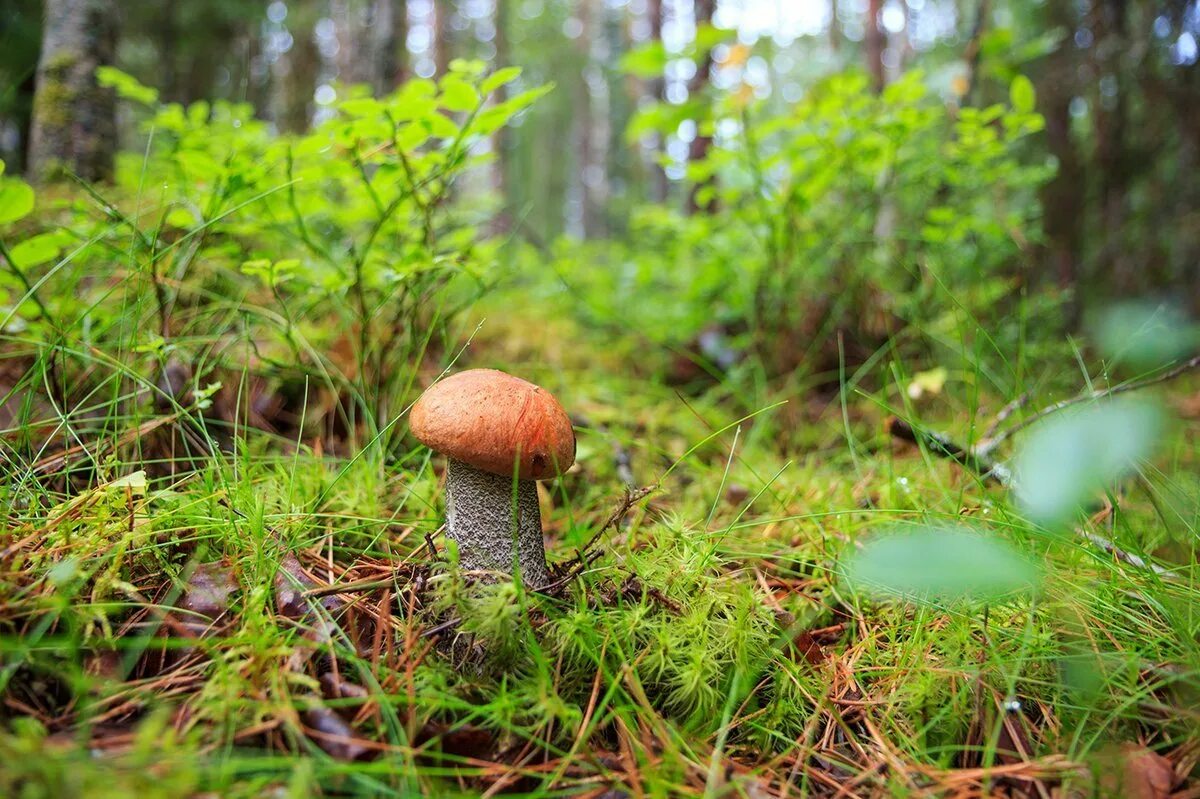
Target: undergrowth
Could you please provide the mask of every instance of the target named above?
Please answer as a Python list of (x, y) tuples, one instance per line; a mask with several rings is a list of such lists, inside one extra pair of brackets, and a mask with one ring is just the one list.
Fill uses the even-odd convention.
[[(911, 312), (865, 354), (842, 348), (835, 314), (805, 334), (818, 357), (797, 366), (791, 325), (776, 340), (736, 319), (698, 348), (596, 313), (637, 291), (605, 282), (646, 267), (640, 256), (588, 288), (562, 264), (489, 235), (460, 179), (479, 154), (472, 147), (540, 94), (537, 86), (491, 106), (484, 98), (517, 74), (463, 62), (442, 82), (418, 81), (381, 101), (351, 93), (334, 120), (298, 140), (275, 136), (240, 107), (166, 106), (118, 73), (106, 79), (146, 108), (148, 150), (125, 159), (118, 186), (42, 191), (37, 223), (18, 183), (4, 183), (5, 303), (0, 344), (0, 502), (0, 794), (18, 796), (269, 796), (521, 793), (535, 795), (1123, 795), (1105, 763), (1166, 763), (1171, 785), (1188, 786), (1200, 752), (1195, 713), (1200, 660), (1195, 544), (1200, 515), (1194, 383), (1170, 384), (1180, 420), (1142, 439), (1128, 435), (1129, 410), (1103, 392), (1133, 385), (1154, 396), (1163, 370), (1068, 348), (1023, 324), (1049, 298), (1015, 299), (1001, 339), (989, 334), (985, 308), (1009, 280), (997, 273), (968, 305), (945, 301), (945, 286), (926, 284)], [(423, 386), (465, 365), (503, 367), (546, 386), (573, 412), (579, 438), (577, 466), (540, 490), (559, 586), (540, 594), (515, 582), (467, 582), (447, 557), (441, 461), (406, 436), (405, 409)], [(1080, 407), (1055, 430), (1069, 442), (1100, 429), (1116, 466), (1075, 502), (1054, 518), (996, 471), (1048, 428), (988, 427), (1068, 395)], [(1009, 164), (1020, 196), (1045, 175), (1012, 166), (1017, 142), (1041, 124), (1030, 108), (987, 113), (1010, 120), (1002, 153), (979, 117), (952, 127), (926, 102), (918, 120), (946, 135), (980, 135), (980, 162)], [(926, 244), (946, 258), (975, 240), (963, 229)], [(691, 336), (705, 307), (697, 301), (665, 319)], [(753, 271), (756, 280), (805, 287), (811, 275)], [(694, 245), (712, 254), (736, 247), (740, 230)], [(630, 318), (654, 314), (662, 294), (646, 290)], [(912, 545), (908, 557), (878, 562), (888, 539)], [(931, 582), (920, 565), (949, 562), (976, 553)], [(853, 284), (868, 294), (891, 285), (864, 271)], [(916, 191), (905, 219), (930, 222)], [(712, 222), (669, 220), (678, 235)], [(976, 203), (993, 238), (995, 209)], [(704, 287), (726, 275), (707, 260)], [(869, 114), (854, 129), (870, 143)], [(893, 97), (867, 109), (889, 116)], [(789, 321), (804, 309), (774, 306)]]

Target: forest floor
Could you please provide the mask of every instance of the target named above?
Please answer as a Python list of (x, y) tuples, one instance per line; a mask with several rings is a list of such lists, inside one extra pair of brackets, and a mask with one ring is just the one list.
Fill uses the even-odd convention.
[[(636, 337), (599, 339), (567, 318), (552, 315), (534, 327), (488, 320), (456, 365), (503, 368), (549, 388), (575, 418), (579, 437), (578, 465), (542, 491), (549, 557), (569, 579), (543, 596), (511, 584), (466, 584), (443, 562), (441, 462), (416, 445), (396, 463), (286, 434), (232, 427), (233, 452), (196, 455), (204, 415), (165, 410), (139, 418), (108, 418), (93, 438), (56, 436), (5, 486), (10, 505), (1, 553), (0, 794), (8, 796), (375, 796), (447, 793), (603, 796), (1197, 796), (1200, 580), (1195, 569), (1200, 410), (1194, 381), (1155, 387), (1179, 419), (1151, 462), (1070, 534), (1049, 535), (1021, 519), (1004, 487), (950, 458), (921, 431), (934, 429), (963, 442), (1002, 411), (1002, 399), (968, 395), (969, 376), (929, 385), (920, 398), (856, 384), (852, 373), (817, 392), (740, 393), (723, 385), (683, 389), (655, 377)], [(951, 524), (1002, 540), (1037, 569), (1036, 588), (988, 599), (899, 601), (872, 597), (846, 582), (846, 564), (879, 534)], [(1036, 391), (1008, 423), (1062, 395)], [(81, 419), (114, 400), (84, 398)], [(916, 424), (916, 436), (887, 421), (896, 414)], [(76, 491), (72, 469), (91, 475)]]

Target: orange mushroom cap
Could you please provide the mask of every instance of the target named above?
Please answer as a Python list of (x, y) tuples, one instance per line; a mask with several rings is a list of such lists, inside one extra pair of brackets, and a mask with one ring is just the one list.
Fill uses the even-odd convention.
[(413, 435), (432, 449), (482, 470), (503, 476), (517, 475), (520, 479), (539, 480), (551, 478), (568, 470), (575, 460), (575, 438), (569, 417), (555, 398), (544, 388), (498, 370), (474, 369), (458, 373), (435, 383), (417, 401), (410, 411), (410, 424)]

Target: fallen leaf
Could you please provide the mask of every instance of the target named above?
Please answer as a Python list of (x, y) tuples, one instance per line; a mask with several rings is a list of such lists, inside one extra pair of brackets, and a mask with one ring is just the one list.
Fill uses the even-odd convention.
[(371, 750), (356, 738), (354, 730), (340, 715), (327, 707), (318, 707), (306, 711), (304, 717), (306, 724), (309, 728), (309, 737), (325, 752), (336, 759), (346, 761), (358, 760), (368, 754)]
[(1122, 748), (1122, 762), (1123, 768), (1122, 781), (1123, 791), (1121, 795), (1129, 799), (1165, 799), (1170, 795), (1175, 782), (1175, 774), (1171, 763), (1163, 756), (1149, 749), (1132, 744), (1124, 744)]
[(467, 724), (461, 725), (452, 729), (443, 723), (432, 721), (423, 726), (418, 736), (418, 744), (437, 738), (440, 750), (444, 753), (463, 758), (488, 759), (494, 746), (494, 739), (490, 732), (482, 728)]
[(316, 583), (305, 573), (297, 557), (290, 552), (283, 556), (275, 580), (275, 606), (278, 613), (286, 618), (297, 620), (307, 616), (310, 611), (309, 602), (304, 596), (305, 592), (315, 587)]
[(1122, 799), (1165, 799), (1171, 794), (1176, 778), (1172, 765), (1165, 757), (1139, 744), (1126, 743), (1116, 747), (1109, 747), (1097, 754), (1093, 767), (1095, 778), (1094, 788), (1096, 795), (1118, 797)]
[(230, 595), (237, 590), (237, 583), (230, 566), (220, 561), (200, 564), (192, 574), (179, 605), (180, 608), (214, 620), (228, 609)]
[(369, 695), (367, 690), (362, 686), (344, 679), (341, 675), (330, 672), (324, 672), (319, 679), (324, 695), (327, 699), (366, 699)]

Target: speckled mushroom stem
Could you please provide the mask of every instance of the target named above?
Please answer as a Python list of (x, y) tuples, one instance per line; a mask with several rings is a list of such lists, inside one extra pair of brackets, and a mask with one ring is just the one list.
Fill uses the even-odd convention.
[(513, 478), (501, 476), (475, 468), (457, 459), (449, 458), (447, 475), (447, 536), (457, 543), (461, 567), (468, 570), (484, 570), (512, 574), (514, 538), (522, 580), (527, 587), (536, 588), (548, 585), (551, 581), (545, 558), (539, 503), (535, 480), (517, 480), (515, 510), (513, 506)]

